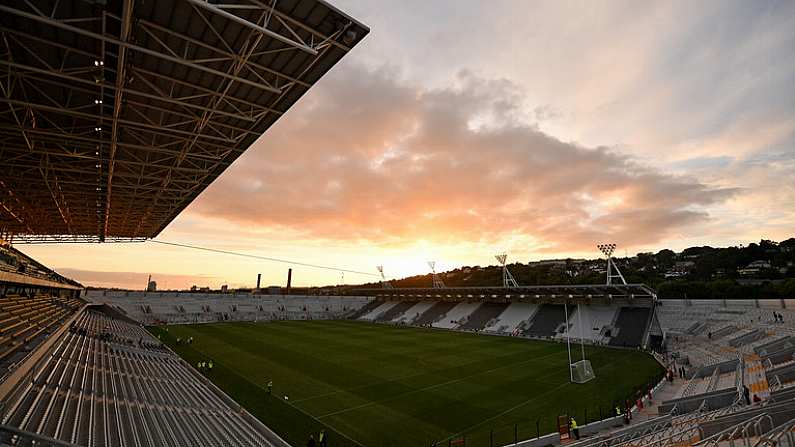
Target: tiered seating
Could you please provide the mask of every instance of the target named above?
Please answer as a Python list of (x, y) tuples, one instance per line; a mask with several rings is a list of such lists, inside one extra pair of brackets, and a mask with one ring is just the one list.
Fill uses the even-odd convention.
[(384, 301), (372, 300), (351, 314), (349, 318), (353, 319), (357, 319), (372, 311), (383, 303)]
[(759, 341), (768, 336), (768, 334), (762, 329), (756, 329), (748, 330), (740, 334), (729, 340), (728, 344), (733, 347), (738, 347), (746, 345), (754, 342)]
[(641, 346), (647, 327), (648, 320), (651, 309), (647, 307), (622, 307), (616, 320), (615, 325), (618, 330), (618, 334), (613, 334), (609, 344), (615, 346), (634, 347)]
[(404, 313), (404, 314), (393, 319), (392, 321), (396, 323), (406, 323), (411, 324), (434, 305), (436, 301), (422, 301), (418, 302)]
[(364, 320), (373, 321), (377, 319), (381, 315), (399, 303), (395, 301), (389, 301), (387, 302), (383, 302), (377, 307), (370, 312), (362, 316), (360, 319)]
[(569, 326), (570, 336), (574, 338), (589, 340), (595, 342), (602, 342), (607, 327), (611, 325), (616, 316), (617, 308), (612, 306), (581, 305), (576, 307), (574, 312), (569, 317)]
[(719, 328), (712, 331), (712, 338), (716, 340), (729, 335), (730, 334), (736, 333), (738, 328), (735, 326), (730, 324)]
[(538, 308), (536, 304), (520, 302), (514, 302), (509, 305), (493, 322), (484, 329), (490, 331), (502, 333), (512, 333), (531, 318), (532, 318)]
[(129, 316), (145, 324), (175, 324), (226, 321), (301, 320), (336, 319), (349, 318), (355, 312), (362, 317), (384, 302), (365, 297), (353, 296), (299, 296), (267, 295), (244, 293), (239, 294), (164, 292), (124, 292), (94, 290), (87, 292), (87, 298), (96, 303), (108, 304)]
[(452, 329), (458, 327), (464, 320), (467, 317), (475, 311), (479, 307), (479, 303), (471, 303), (461, 302), (454, 307), (441, 319), (433, 323), (432, 326), (440, 328)]
[(565, 309), (563, 305), (553, 304), (542, 304), (529, 326), (524, 332), (525, 335), (536, 337), (552, 337), (556, 335), (558, 328), (566, 321)]
[(480, 305), (475, 312), (470, 315), (465, 323), (460, 326), (458, 329), (479, 331), (483, 329), (493, 320), (505, 311), (508, 306), (508, 303), (493, 303), (487, 302)]
[(69, 331), (64, 332), (45, 363), (30, 381), (24, 381), (8, 401), (0, 423), (64, 441), (86, 446), (173, 445), (273, 445), (273, 438), (261, 424), (244, 417), (210, 388), (183, 362), (140, 328), (92, 311), (83, 313)]
[(466, 321), (465, 319), (480, 306), (480, 303), (459, 303), (454, 307), (440, 320), (432, 324), (431, 326), (446, 329), (454, 329)]
[(0, 299), (0, 362), (8, 359), (22, 348), (53, 327), (67, 316), (73, 313), (73, 309), (59, 299), (55, 299), (47, 295), (38, 295), (32, 297), (11, 294)]
[(402, 317), (405, 313), (407, 311), (417, 303), (417, 301), (401, 301), (377, 317), (374, 321), (391, 321), (397, 318)]
[(413, 325), (424, 326), (432, 324), (440, 320), (455, 307), (458, 303), (446, 301), (440, 301), (435, 303), (427, 310), (421, 314), (418, 318), (413, 321)]

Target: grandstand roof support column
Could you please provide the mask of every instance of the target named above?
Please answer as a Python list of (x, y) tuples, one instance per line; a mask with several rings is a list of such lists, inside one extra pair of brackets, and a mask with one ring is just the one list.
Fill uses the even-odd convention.
[[(115, 88), (114, 107), (112, 119), (111, 140), (109, 149), (107, 179), (105, 195), (105, 207), (103, 229), (99, 239), (103, 242), (108, 235), (108, 227), (111, 204), (112, 185), (115, 166), (116, 152), (119, 137), (119, 117), (123, 103), (124, 87), (126, 83), (126, 59), (127, 47), (119, 45), (117, 64)], [(133, 4), (132, 0), (124, 0), (123, 6), (120, 39), (121, 43), (127, 43), (130, 34), (132, 23), (132, 12)]]

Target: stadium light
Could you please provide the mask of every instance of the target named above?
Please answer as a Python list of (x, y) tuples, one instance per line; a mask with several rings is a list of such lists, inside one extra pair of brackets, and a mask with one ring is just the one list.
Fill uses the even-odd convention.
[(514, 288), (518, 287), (518, 284), (508, 269), (506, 264), (507, 260), (507, 253), (501, 253), (494, 256), (498, 261), (502, 267), (503, 279), (503, 287), (506, 288), (514, 287)]
[(439, 276), (437, 274), (435, 268), (436, 262), (434, 261), (428, 261), (428, 264), (431, 269), (433, 285), (433, 288), (444, 288), (445, 286), (443, 282)]
[[(612, 243), (607, 244), (597, 244), (597, 248), (604, 254), (607, 259), (607, 267), (606, 284), (611, 286), (613, 278), (619, 278), (624, 285), (627, 285), (626, 281), (617, 266), (613, 260), (612, 256), (618, 244)], [(615, 274), (611, 273), (615, 269)]]
[(386, 289), (392, 289), (393, 287), (390, 281), (387, 281), (384, 274), (384, 267), (385, 266), (381, 265), (376, 266), (376, 267), (381, 277), (381, 283), (383, 288)]

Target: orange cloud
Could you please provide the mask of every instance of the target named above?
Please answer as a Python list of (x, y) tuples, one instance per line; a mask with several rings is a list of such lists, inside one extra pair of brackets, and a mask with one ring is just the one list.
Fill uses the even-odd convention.
[(709, 219), (703, 208), (726, 200), (735, 190), (711, 188), (693, 179), (663, 174), (606, 148), (588, 148), (555, 139), (522, 120), (523, 98), (517, 87), (507, 80), (486, 80), (463, 71), (444, 89), (423, 89), (399, 82), (387, 69), (372, 71), (352, 66), (325, 81), (223, 175), (190, 209), (191, 213), (219, 218), (244, 226), (265, 227), (299, 233), (306, 237), (403, 245), (419, 239), (443, 244), (459, 241), (494, 241), (514, 232), (543, 241), (550, 251), (582, 250), (599, 240), (613, 239), (632, 246), (655, 243), (689, 225)]

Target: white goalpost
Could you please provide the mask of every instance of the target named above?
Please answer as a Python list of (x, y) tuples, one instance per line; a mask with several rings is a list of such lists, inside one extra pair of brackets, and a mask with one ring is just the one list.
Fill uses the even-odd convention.
[(582, 321), (580, 303), (577, 304), (577, 311), (578, 329), (580, 337), (581, 351), (581, 360), (574, 362), (572, 360), (571, 345), (570, 328), (567, 299), (564, 303), (568, 360), (570, 372), (570, 382), (580, 384), (585, 383), (595, 378), (595, 374), (590, 361), (586, 359), (584, 345), (584, 341), (582, 335)]

